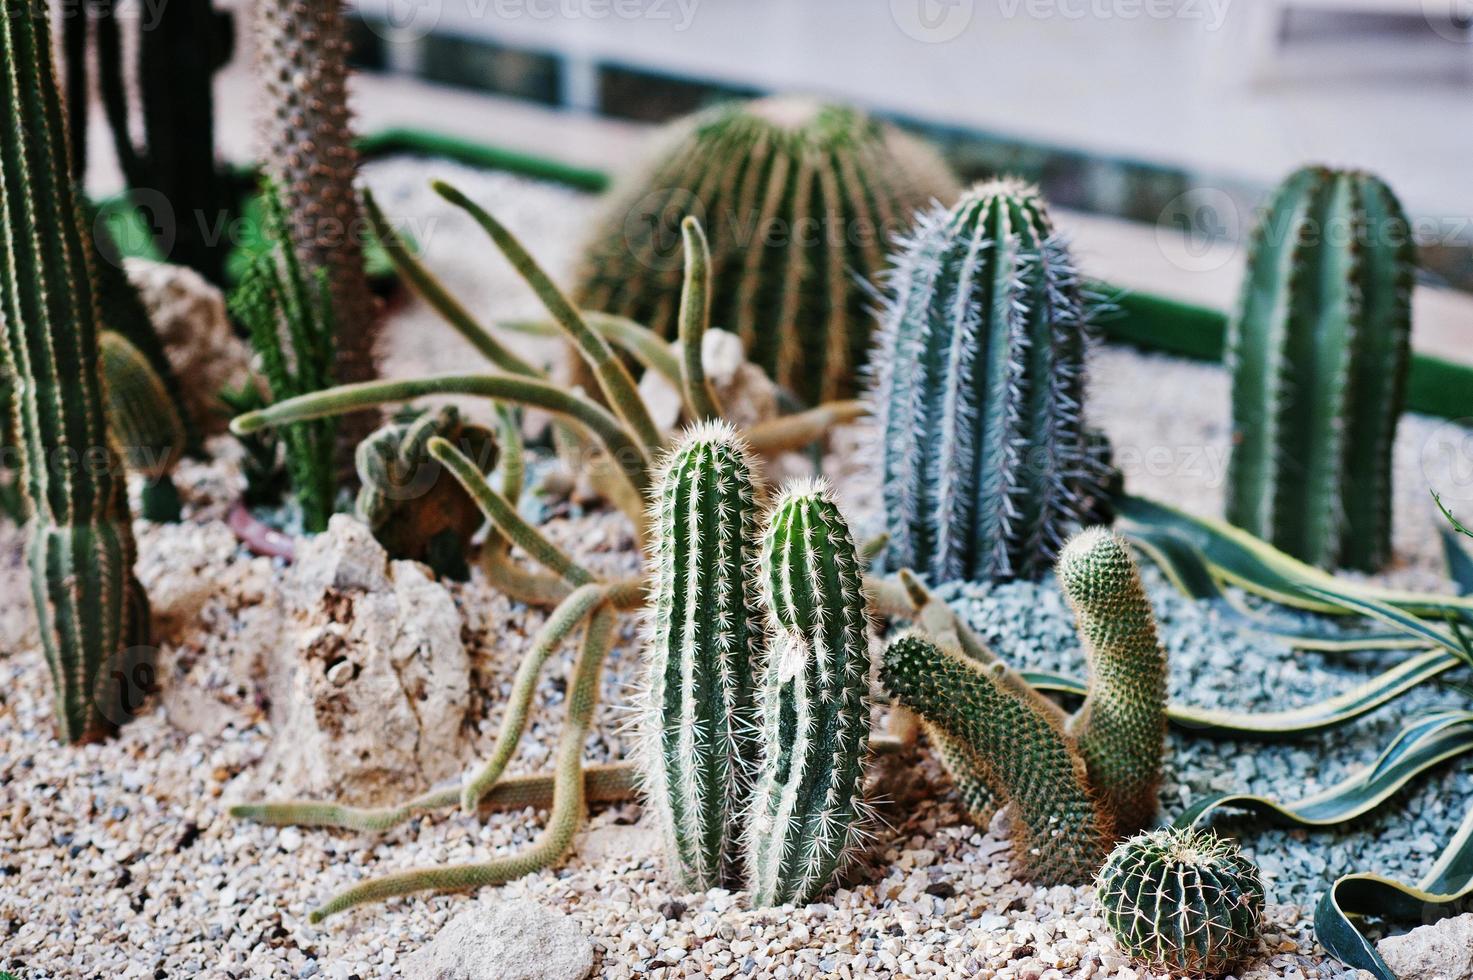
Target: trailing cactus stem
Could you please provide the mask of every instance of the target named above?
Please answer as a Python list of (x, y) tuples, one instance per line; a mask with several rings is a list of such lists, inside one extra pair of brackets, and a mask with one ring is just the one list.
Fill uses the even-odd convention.
[(311, 913), (310, 922), (317, 923), (332, 915), (364, 903), (424, 891), (464, 890), (508, 882), (552, 865), (566, 854), (586, 813), (582, 753), (597, 698), (602, 667), (612, 643), (616, 616), (610, 605), (600, 605), (590, 616), (583, 645), (570, 678), (566, 718), (557, 746), (553, 810), (543, 831), (531, 846), (517, 854), (481, 862), (412, 870), (371, 880), (344, 891)]
[(1154, 615), (1127, 543), (1106, 528), (1090, 528), (1070, 540), (1057, 564), (1058, 579), (1073, 611), (1091, 669), (1090, 693), (1069, 726), (1088, 769), (1091, 788), (1111, 819), (1116, 835), (1135, 832), (1153, 823), (1157, 811), (1166, 733), (1167, 663), (1165, 651), (1158, 637)]
[(658, 479), (652, 509), (651, 583), (646, 627), (645, 658), (648, 690), (642, 700), (639, 755), (645, 798), (659, 819), (670, 869), (685, 889), (740, 888), (740, 820), (748, 803), (755, 764), (753, 674), (762, 657), (762, 622), (756, 602), (756, 549), (758, 521), (752, 462), (731, 426), (710, 421), (691, 427), (666, 461)]
[(823, 484), (801, 483), (783, 492), (770, 516), (762, 547), (761, 583), (768, 610), (771, 645), (758, 692), (762, 761), (747, 825), (748, 883), (754, 905), (804, 904), (822, 892), (854, 856), (864, 835), (869, 812), (862, 795), (869, 723), (870, 654), (867, 607), (851, 533)]
[(826, 403), (815, 408), (758, 423), (743, 433), (751, 450), (760, 456), (772, 456), (782, 452), (798, 450), (821, 438), (834, 428), (857, 420), (869, 414), (869, 406), (863, 401), (852, 400)]
[(688, 216), (681, 223), (685, 260), (685, 276), (679, 311), (679, 337), (682, 349), (685, 398), (696, 420), (721, 418), (722, 413), (716, 393), (705, 374), (703, 358), (704, 340), (710, 317), (710, 256), (707, 241), (699, 223), (695, 218)]

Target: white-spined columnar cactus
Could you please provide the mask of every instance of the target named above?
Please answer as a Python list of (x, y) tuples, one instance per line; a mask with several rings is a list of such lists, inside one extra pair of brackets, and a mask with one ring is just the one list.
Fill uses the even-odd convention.
[(645, 799), (659, 817), (670, 871), (683, 888), (741, 888), (742, 858), (739, 825), (747, 805), (755, 770), (753, 678), (763, 656), (763, 628), (756, 584), (759, 513), (752, 463), (734, 428), (723, 422), (708, 422), (690, 428), (666, 460), (655, 482), (651, 519), (651, 582), (647, 615), (646, 659), (648, 692), (641, 711), (640, 773)]
[(871, 663), (867, 603), (861, 584), (861, 571), (851, 534), (826, 485), (805, 480), (784, 490), (770, 515), (761, 546), (761, 585), (768, 613), (770, 649), (757, 694), (762, 760), (746, 827), (748, 884), (753, 905), (804, 904), (824, 890), (855, 854), (868, 820), (863, 794), (869, 721)]
[(1104, 466), (1083, 417), (1088, 310), (1066, 244), (1054, 230), (1037, 189), (1008, 178), (975, 186), (950, 210), (938, 205), (918, 215), (916, 226), (892, 260), (878, 350), (872, 358), (871, 403), (883, 437), (882, 468), (889, 567), (909, 567), (932, 580), (1032, 578), (1045, 573), (1071, 529), (1103, 493)]

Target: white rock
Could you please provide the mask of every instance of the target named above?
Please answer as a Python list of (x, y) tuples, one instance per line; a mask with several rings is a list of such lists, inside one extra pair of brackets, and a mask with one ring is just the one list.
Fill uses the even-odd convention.
[[(776, 417), (778, 413), (777, 388), (760, 368), (746, 361), (740, 339), (735, 335), (721, 329), (709, 329), (704, 336), (702, 346), (703, 366), (721, 404), (725, 416), (739, 428), (747, 428), (758, 422)], [(638, 386), (656, 426), (665, 431), (675, 430), (680, 419), (683, 403), (681, 395), (666, 378), (654, 371), (646, 371)], [(678, 359), (682, 349), (678, 341), (669, 345), (672, 352)]]
[(1386, 938), (1379, 942), (1377, 950), (1399, 980), (1473, 980), (1473, 913), (1468, 913), (1414, 929), (1405, 934)]
[(566, 915), (528, 900), (480, 902), (446, 924), (430, 944), (403, 960), (406, 980), (583, 980), (593, 969), (593, 945), (577, 923)]

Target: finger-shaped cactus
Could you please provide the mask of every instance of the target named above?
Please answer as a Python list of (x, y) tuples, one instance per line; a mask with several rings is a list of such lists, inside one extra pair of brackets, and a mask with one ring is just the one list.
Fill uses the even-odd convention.
[(742, 858), (739, 823), (749, 800), (756, 762), (753, 675), (763, 656), (763, 626), (757, 601), (758, 512), (752, 464), (736, 432), (726, 423), (702, 423), (690, 428), (666, 460), (655, 485), (649, 563), (653, 572), (646, 621), (647, 690), (640, 717), (640, 762), (645, 799), (659, 817), (669, 866), (683, 888), (740, 888)]
[(917, 226), (893, 260), (877, 352), (872, 359), (871, 404), (882, 433), (882, 480), (889, 542), (886, 565), (913, 568), (934, 582), (1038, 576), (1046, 572), (1072, 527), (1102, 493), (1103, 468), (1083, 419), (1087, 310), (1067, 246), (1054, 230), (1037, 190), (1010, 179), (977, 185), (949, 210), (937, 204), (917, 218)]
[(949, 200), (957, 193), (954, 180), (933, 150), (853, 109), (788, 97), (722, 105), (673, 125), (651, 165), (630, 176), (612, 198), (606, 216), (588, 244), (575, 299), (581, 307), (626, 315), (671, 340), (675, 336), (682, 276), (680, 220), (690, 214), (701, 220), (710, 236), (713, 323), (740, 336), (753, 362), (808, 404), (853, 394), (855, 370), (869, 352), (869, 296), (860, 282), (881, 272), (887, 238), (934, 198)]
[(109, 442), (98, 352), (99, 320), (90, 250), (84, 243), (80, 213), (67, 163), (67, 137), (55, 77), (46, 4), (9, 4), (0, 22), (0, 85), (10, 117), (0, 132), (0, 328), (15, 431), (22, 457), (23, 485), (33, 522), (27, 553), (40, 632), (54, 684), (57, 734), (64, 742), (99, 740), (139, 706), (131, 698), (138, 692), (127, 654), (144, 646), (148, 631), (147, 601), (132, 572), (135, 554), (121, 465)]
[(784, 490), (768, 519), (761, 550), (761, 586), (768, 613), (770, 647), (757, 695), (762, 760), (746, 827), (748, 884), (754, 905), (802, 904), (820, 894), (853, 858), (865, 832), (869, 812), (862, 796), (868, 735), (871, 661), (867, 601), (862, 591), (860, 568), (851, 534), (826, 486), (807, 480)]
[(1130, 838), (1115, 849), (1098, 875), (1095, 894), (1104, 919), (1123, 951), (1149, 969), (1192, 976), (1217, 977), (1239, 965), (1257, 946), (1265, 895), (1258, 869), (1232, 842), (1205, 831), (1166, 829)]
[(1322, 566), (1341, 565), (1374, 572), (1391, 556), (1391, 450), (1404, 399), (1410, 352), (1411, 295), (1417, 255), (1407, 219), (1393, 192), (1381, 180), (1364, 172), (1308, 167), (1295, 172), (1280, 187), (1262, 223), (1254, 230), (1238, 309), (1229, 328), (1228, 359), (1233, 379), (1233, 444), (1227, 487), (1229, 520), (1301, 560)]
[(1166, 733), (1167, 660), (1157, 632), (1153, 611), (1127, 543), (1106, 528), (1090, 528), (1073, 537), (1061, 554), (1057, 567), (1058, 580), (1075, 614), (1078, 632), (1090, 664), (1091, 688), (1082, 709), (1070, 720), (1070, 730), (1087, 767), (1090, 785), (1118, 835), (1148, 827), (1157, 811)]
[(469, 576), (466, 553), (473, 535), (484, 523), (480, 509), (470, 494), (429, 454), (430, 439), (443, 438), (457, 447), (484, 474), (497, 465), (497, 442), (491, 430), (465, 422), (456, 407), (446, 406), (381, 427), (357, 447), (355, 458), (360, 484), (356, 507), (358, 517), (367, 524), (392, 558), (426, 562), (440, 575), (462, 580)]
[(144, 477), (143, 516), (152, 521), (177, 521), (180, 516), (180, 498), (170, 475), (187, 446), (187, 431), (164, 383), (141, 352), (119, 334), (105, 330), (99, 336), (100, 366), (104, 380), (109, 429), (128, 467)]
[(990, 787), (997, 801), (1011, 804), (1015, 861), (1032, 878), (1045, 883), (1087, 883), (1103, 861), (1111, 837), (1090, 793), (1086, 766), (1066, 733), (1062, 712), (999, 662), (983, 665), (944, 649), (917, 635), (897, 638), (885, 649), (880, 677), (884, 689), (903, 706), (917, 713), (948, 735), (952, 766), (959, 766), (964, 759), (973, 776)]

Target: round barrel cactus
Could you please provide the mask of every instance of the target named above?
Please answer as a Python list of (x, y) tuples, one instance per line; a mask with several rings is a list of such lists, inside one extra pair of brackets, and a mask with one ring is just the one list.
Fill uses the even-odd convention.
[(673, 124), (650, 163), (625, 181), (587, 247), (575, 293), (580, 307), (629, 316), (670, 339), (675, 336), (683, 268), (680, 223), (687, 214), (698, 218), (710, 237), (713, 325), (740, 335), (752, 361), (806, 404), (850, 395), (855, 387), (856, 369), (868, 355), (871, 299), (863, 284), (883, 270), (888, 239), (908, 225), (915, 211), (938, 199), (951, 201), (958, 188), (941, 158), (925, 145), (854, 109), (795, 98), (771, 98), (723, 105)]
[(1265, 894), (1257, 867), (1230, 841), (1209, 832), (1172, 828), (1139, 835), (1117, 845), (1097, 877), (1096, 896), (1106, 923), (1123, 951), (1153, 970), (1208, 977), (1221, 976), (1243, 961), (1256, 948)]

